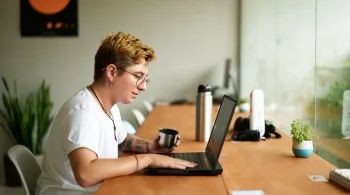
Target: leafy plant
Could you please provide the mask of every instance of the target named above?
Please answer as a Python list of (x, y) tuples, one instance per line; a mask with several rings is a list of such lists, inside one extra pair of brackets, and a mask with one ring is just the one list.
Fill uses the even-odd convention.
[(238, 102), (240, 104), (248, 103), (248, 99), (246, 98), (240, 98)]
[(43, 138), (47, 132), (52, 121), (53, 121), (53, 117), (51, 114), (53, 107), (53, 102), (51, 101), (50, 92), (50, 87), (45, 85), (45, 81), (43, 81), (37, 93), (36, 100), (36, 109), (37, 129), (37, 134), (36, 138), (40, 142), (36, 144), (36, 150), (34, 151), (41, 153), (42, 151), (42, 145), (41, 143)]
[(42, 153), (42, 140), (48, 130), (49, 126), (54, 118), (51, 115), (53, 104), (50, 98), (50, 87), (46, 85), (44, 80), (35, 96), (32, 92), (25, 98), (21, 101), (18, 96), (17, 89), (17, 84), (15, 80), (13, 82), (13, 92), (11, 92), (8, 84), (5, 78), (2, 76), (2, 81), (6, 91), (2, 93), (2, 97), (4, 109), (0, 107), (0, 116), (4, 119), (4, 123), (0, 123), (0, 127), (7, 133), (14, 144), (20, 144), (24, 145), (34, 153), (32, 154), (38, 154)]
[(320, 138), (312, 131), (312, 130), (307, 124), (303, 125), (299, 119), (293, 120), (291, 127), (292, 140), (297, 142), (299, 144), (304, 141), (314, 141)]

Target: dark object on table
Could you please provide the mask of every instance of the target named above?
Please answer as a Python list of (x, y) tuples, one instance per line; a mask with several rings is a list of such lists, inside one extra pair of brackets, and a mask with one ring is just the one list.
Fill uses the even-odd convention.
[(188, 100), (186, 99), (179, 99), (175, 100), (169, 103), (172, 105), (179, 105), (188, 103)]
[(239, 131), (244, 131), (249, 130), (250, 123), (249, 118), (238, 117), (235, 122), (234, 126), (234, 130)]
[(268, 121), (265, 120), (265, 132), (264, 136), (265, 138), (269, 138), (272, 136), (269, 134), (273, 134), (275, 138), (280, 138), (282, 137), (281, 134), (277, 133), (276, 130), (275, 126)]
[[(234, 128), (232, 128), (236, 131), (249, 131), (250, 129), (250, 122), (249, 118), (238, 117), (234, 125)], [(276, 138), (280, 138), (282, 137), (276, 130), (275, 126), (269, 121), (265, 120), (265, 131), (264, 136), (265, 138), (269, 138), (273, 137)]]
[(231, 138), (232, 140), (243, 141), (259, 141), (260, 139), (260, 132), (257, 130), (249, 130), (245, 131), (240, 131), (233, 134)]

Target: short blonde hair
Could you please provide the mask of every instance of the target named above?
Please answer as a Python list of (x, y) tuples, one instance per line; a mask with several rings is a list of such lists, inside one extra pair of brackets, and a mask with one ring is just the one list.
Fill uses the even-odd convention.
[[(114, 64), (118, 67), (124, 69), (133, 64), (141, 63), (140, 62), (143, 58), (146, 62), (146, 65), (155, 60), (156, 56), (155, 58), (154, 50), (150, 47), (144, 44), (143, 44), (141, 40), (131, 35), (121, 32), (117, 33), (112, 33), (108, 34), (102, 41), (98, 49), (95, 56), (94, 75), (94, 80), (98, 80), (102, 77), (103, 73), (102, 69), (106, 67), (106, 66), (110, 64)], [(124, 72), (122, 70), (121, 74)]]

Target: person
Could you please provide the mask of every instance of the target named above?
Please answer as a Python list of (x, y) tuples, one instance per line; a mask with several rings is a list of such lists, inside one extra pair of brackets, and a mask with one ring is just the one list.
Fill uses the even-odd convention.
[[(129, 34), (120, 32), (108, 34), (101, 43), (95, 55), (94, 74), (94, 80), (92, 84), (82, 89), (64, 103), (57, 114), (51, 127), (41, 173), (37, 182), (36, 195), (67, 194), (67, 191), (82, 192), (94, 192), (103, 180), (114, 177), (132, 174), (146, 167), (158, 167), (180, 169), (197, 166), (195, 163), (162, 155), (156, 153), (172, 152), (180, 143), (180, 135), (174, 147), (170, 149), (160, 147), (157, 134), (154, 140), (148, 141), (134, 135), (127, 133), (123, 127), (119, 109), (116, 103), (131, 104), (139, 94), (147, 89), (148, 77), (148, 64), (155, 60), (154, 51), (139, 39)], [(118, 158), (118, 150), (137, 152), (137, 155)]]

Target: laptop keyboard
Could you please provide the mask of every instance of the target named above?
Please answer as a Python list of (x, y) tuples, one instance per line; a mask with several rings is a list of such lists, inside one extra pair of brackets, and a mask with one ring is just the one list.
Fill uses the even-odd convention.
[(197, 166), (193, 168), (186, 168), (189, 169), (210, 169), (210, 167), (205, 163), (204, 159), (206, 158), (205, 153), (168, 153), (164, 155), (166, 155), (174, 158), (178, 158), (181, 159), (186, 160), (197, 163)]

